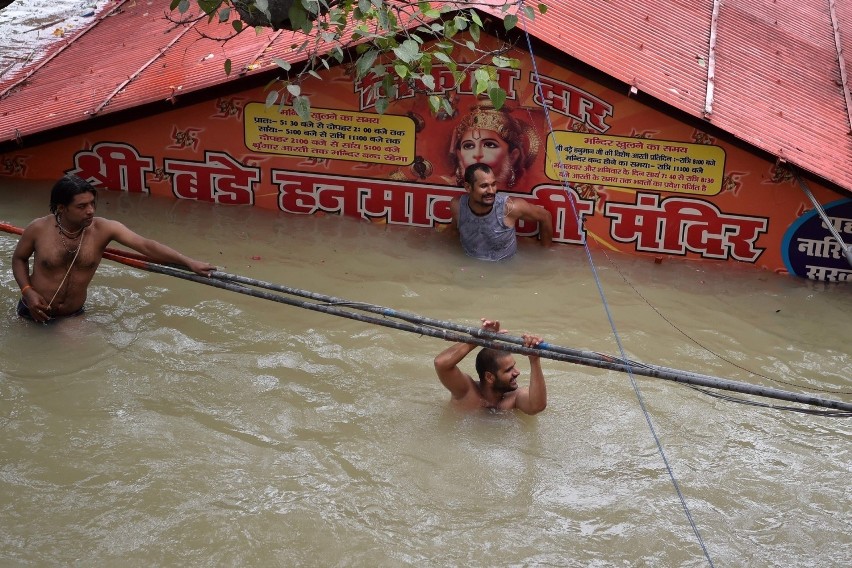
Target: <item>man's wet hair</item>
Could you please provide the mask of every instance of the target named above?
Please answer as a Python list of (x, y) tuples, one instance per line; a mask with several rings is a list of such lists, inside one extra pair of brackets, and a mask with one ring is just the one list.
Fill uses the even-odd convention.
[(485, 373), (490, 372), (496, 376), (499, 369), (499, 361), (506, 356), (509, 352), (501, 350), (488, 348), (483, 348), (478, 352), (475, 363), (475, 367), (480, 380), (484, 379)]
[(51, 191), (50, 202), (50, 212), (56, 215), (59, 205), (69, 206), (72, 203), (76, 195), (89, 192), (97, 198), (97, 190), (87, 181), (73, 174), (68, 174), (55, 183)]
[(492, 173), (492, 169), (489, 165), (482, 163), (475, 163), (468, 166), (467, 167), (464, 172), (464, 182), (472, 187), (475, 181), (476, 177), (476, 172), (481, 171), (486, 174)]

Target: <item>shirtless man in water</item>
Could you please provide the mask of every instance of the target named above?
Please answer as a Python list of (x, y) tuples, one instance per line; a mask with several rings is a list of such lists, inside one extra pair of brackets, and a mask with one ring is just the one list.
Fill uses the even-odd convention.
[[(499, 350), (484, 348), (477, 354), (475, 367), (480, 381), (474, 381), (471, 377), (460, 370), (457, 365), (477, 346), (473, 344), (456, 343), (438, 355), (434, 361), (435, 370), (441, 382), (451, 393), (451, 400), (454, 407), (465, 410), (473, 410), (485, 408), (503, 410), (517, 409), (528, 414), (535, 414), (544, 410), (547, 403), (546, 385), (538, 356), (528, 355), (531, 369), (529, 387), (518, 387), (517, 378), (521, 373), (516, 367), (514, 358), (511, 353)], [(541, 338), (533, 335), (523, 334), (524, 347), (534, 348), (541, 343)], [(483, 319), (482, 328), (497, 333), (502, 333), (499, 322)]]
[[(69, 175), (64, 177), (55, 184), (51, 192), (50, 207), (51, 214), (34, 220), (25, 228), (12, 256), (13, 276), (21, 289), (22, 297), (18, 305), (18, 315), (43, 323), (55, 318), (77, 315), (82, 313), (89, 285), (108, 245), (114, 240), (158, 262), (185, 265), (196, 274), (207, 276), (215, 269), (213, 265), (189, 258), (165, 245), (138, 235), (119, 222), (94, 216), (97, 192), (91, 184), (76, 176)], [(32, 274), (29, 269), (29, 258), (34, 255)]]

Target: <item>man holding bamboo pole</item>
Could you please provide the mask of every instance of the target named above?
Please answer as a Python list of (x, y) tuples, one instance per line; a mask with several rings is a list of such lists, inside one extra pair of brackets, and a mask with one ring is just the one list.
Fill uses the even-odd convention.
[[(52, 189), (50, 203), (51, 214), (34, 220), (24, 230), (12, 256), (13, 275), (21, 290), (22, 297), (19, 302), (17, 312), (21, 316), (44, 324), (55, 318), (71, 316), (82, 313), (89, 285), (108, 245), (113, 240), (159, 262), (184, 265), (197, 274), (208, 277), (215, 268), (212, 264), (192, 259), (163, 244), (136, 234), (120, 222), (94, 216), (97, 192), (90, 183), (74, 175), (67, 175), (58, 181)], [(29, 259), (34, 256), (34, 263), (30, 274)]]
[[(517, 378), (520, 374), (516, 367), (514, 357), (508, 352), (484, 347), (477, 355), (475, 365), (480, 381), (475, 381), (468, 375), (459, 369), (458, 365), (477, 345), (466, 343), (456, 343), (438, 355), (434, 361), (435, 370), (441, 382), (451, 393), (453, 406), (465, 410), (489, 409), (504, 410), (517, 409), (528, 414), (536, 414), (546, 409), (547, 399), (546, 386), (538, 355), (528, 355), (531, 369), (529, 387), (518, 387)], [(496, 333), (505, 333), (506, 329), (501, 331), (499, 322), (482, 318), (482, 329)], [(523, 334), (524, 347), (535, 348), (542, 342), (541, 338), (535, 335)]]

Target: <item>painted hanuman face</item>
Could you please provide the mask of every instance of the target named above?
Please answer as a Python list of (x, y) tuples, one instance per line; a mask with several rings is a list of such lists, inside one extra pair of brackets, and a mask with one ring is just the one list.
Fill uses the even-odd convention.
[(475, 163), (483, 163), (489, 165), (495, 173), (500, 188), (505, 189), (519, 153), (517, 149), (511, 150), (509, 145), (496, 131), (477, 128), (471, 128), (466, 131), (461, 138), (457, 152), (457, 157), (461, 171)]

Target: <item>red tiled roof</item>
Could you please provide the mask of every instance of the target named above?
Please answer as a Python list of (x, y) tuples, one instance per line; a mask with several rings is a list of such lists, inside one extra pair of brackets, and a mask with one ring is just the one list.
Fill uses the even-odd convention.
[[(669, 106), (707, 122), (763, 152), (767, 152), (848, 191), (852, 191), (852, 3), (829, 0), (743, 0), (739, 2), (655, 0), (549, 0), (547, 14), (519, 23), (531, 36)], [(222, 26), (209, 27), (205, 19), (192, 26), (175, 25), (165, 18), (170, 0), (124, 1), (109, 3), (93, 25), (50, 47), (50, 53), (31, 69), (0, 82), (0, 143), (106, 114), (200, 90), (268, 69), (271, 56), (297, 63), (303, 56), (290, 48), (304, 39), (289, 32), (244, 33), (223, 45), (201, 38), (200, 31), (222, 34)], [(224, 59), (231, 58), (234, 72), (228, 78), (222, 72)]]

